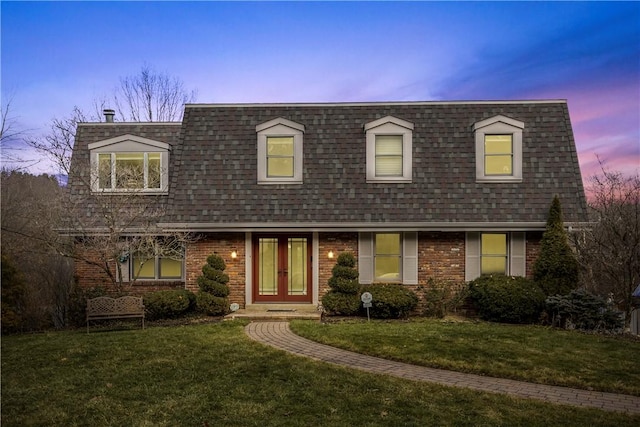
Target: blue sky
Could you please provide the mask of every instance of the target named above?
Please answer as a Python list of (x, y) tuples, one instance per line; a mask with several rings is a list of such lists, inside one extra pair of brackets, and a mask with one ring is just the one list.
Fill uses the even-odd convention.
[[(198, 90), (198, 103), (264, 102), (484, 100), (501, 99), (568, 99), (583, 176), (590, 176), (599, 169), (596, 154), (612, 169), (634, 174), (640, 167), (640, 2), (178, 2), (1, 2), (1, 78), (3, 102), (12, 97), (11, 111), (18, 125), (34, 135), (45, 131), (51, 118), (68, 116), (74, 106), (89, 110), (93, 100), (112, 92), (120, 77), (136, 74), (144, 64), (182, 79), (187, 88)], [(35, 172), (48, 169), (44, 162), (32, 168)]]

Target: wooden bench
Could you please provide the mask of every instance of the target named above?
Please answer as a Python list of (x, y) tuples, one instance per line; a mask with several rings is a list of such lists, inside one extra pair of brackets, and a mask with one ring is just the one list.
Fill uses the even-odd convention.
[(144, 325), (145, 309), (142, 297), (128, 296), (124, 296), (119, 298), (103, 297), (99, 297), (87, 300), (86, 314), (87, 326), (87, 332), (89, 332), (89, 321), (94, 320), (118, 319), (131, 318), (142, 318), (142, 329), (144, 329)]

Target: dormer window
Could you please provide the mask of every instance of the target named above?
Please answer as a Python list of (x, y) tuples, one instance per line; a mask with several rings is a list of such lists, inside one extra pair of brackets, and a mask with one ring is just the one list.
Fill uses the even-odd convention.
[(283, 118), (278, 118), (256, 126), (257, 138), (257, 169), (258, 175), (257, 180), (259, 184), (302, 184), (303, 168), (303, 137), (305, 126)]
[(393, 183), (412, 182), (412, 136), (414, 124), (391, 116), (388, 116), (363, 125), (366, 133), (366, 176), (367, 182), (386, 182)]
[(476, 123), (473, 128), (475, 135), (476, 165), (476, 182), (522, 182), (522, 134), (524, 127), (524, 123), (504, 116), (496, 116)]
[(92, 191), (97, 192), (115, 192), (138, 191), (149, 193), (165, 193), (168, 189), (168, 163), (170, 146), (165, 143), (131, 135), (125, 135), (111, 139), (89, 144), (92, 168)]

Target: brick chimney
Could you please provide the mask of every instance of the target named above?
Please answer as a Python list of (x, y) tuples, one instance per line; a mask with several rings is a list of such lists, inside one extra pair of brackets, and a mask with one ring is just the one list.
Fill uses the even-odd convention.
[(111, 109), (104, 109), (103, 111), (103, 115), (104, 113), (106, 123), (113, 123), (114, 121), (115, 110)]

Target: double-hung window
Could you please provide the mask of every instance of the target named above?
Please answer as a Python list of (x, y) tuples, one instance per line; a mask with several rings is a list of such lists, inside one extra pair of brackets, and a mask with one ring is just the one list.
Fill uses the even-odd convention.
[(390, 116), (388, 116), (363, 125), (366, 135), (366, 176), (367, 182), (388, 182), (393, 183), (412, 182), (412, 140), (414, 125), (410, 122)]
[(523, 135), (524, 123), (504, 116), (496, 116), (476, 123), (472, 126), (475, 134), (476, 168), (476, 182), (522, 182), (523, 146)]
[(508, 258), (507, 233), (481, 233), (481, 274), (508, 274)]
[(91, 160), (91, 187), (94, 192), (115, 192), (138, 191), (148, 193), (166, 193), (168, 189), (168, 169), (170, 148), (169, 144), (132, 135), (125, 135), (89, 144)]
[(465, 246), (465, 280), (470, 281), (484, 274), (504, 274), (514, 276), (526, 276), (526, 232), (501, 232), (493, 231), (481, 232), (475, 231), (466, 233)]
[(380, 282), (410, 284), (417, 284), (418, 278), (418, 232), (383, 232), (359, 232), (358, 254), (359, 283), (367, 284)]
[(305, 126), (283, 118), (278, 118), (256, 126), (257, 138), (257, 183), (262, 184), (300, 184), (303, 180), (303, 138)]

